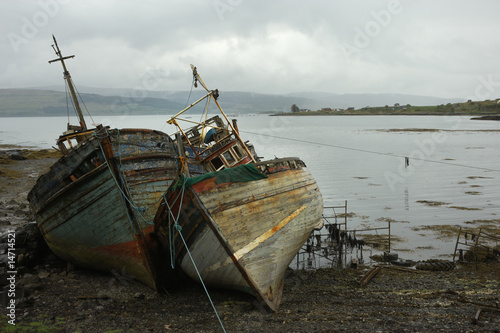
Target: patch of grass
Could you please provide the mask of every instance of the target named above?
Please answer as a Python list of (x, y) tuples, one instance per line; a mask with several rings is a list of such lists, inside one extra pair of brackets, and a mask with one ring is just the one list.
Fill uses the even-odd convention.
[(409, 221), (401, 220), (400, 221), (392, 219), (393, 218), (382, 217), (375, 220), (378, 222), (382, 222), (399, 223), (410, 223)]
[(394, 252), (398, 253), (396, 252), (403, 252), (412, 253), (416, 252), (412, 249), (398, 248), (394, 248), (390, 250)]
[[(370, 234), (360, 233), (356, 235), (358, 239), (362, 239), (365, 243), (366, 244), (373, 247), (375, 249), (384, 250), (388, 249), (389, 239), (387, 234), (382, 235)], [(393, 242), (393, 238), (391, 236), (391, 243)]]
[(0, 168), (0, 177), (5, 177), (11, 179), (16, 179), (21, 178), (25, 176), (25, 173), (20, 171), (9, 169), (11, 168)]
[(493, 177), (476, 176), (475, 176), (469, 176), (465, 178), (472, 179), (493, 179)]
[(16, 318), (15, 325), (10, 324), (7, 322), (11, 319), (4, 315), (0, 316), (0, 317), (0, 331), (3, 332), (34, 332), (51, 333), (60, 332), (64, 331), (63, 326), (64, 328), (65, 321), (58, 320), (56, 323), (52, 323), (52, 321), (43, 315), (38, 316), (36, 321), (29, 322), (25, 322)]
[(482, 195), (482, 192), (474, 191), (467, 191), (463, 193), (466, 193), (464, 194), (473, 195)]
[[(431, 231), (437, 234), (438, 238), (444, 240), (457, 237), (458, 233), (460, 230), (460, 226), (458, 225), (427, 225), (425, 226), (413, 227), (412, 230), (417, 232), (418, 231)], [(470, 228), (466, 228), (462, 227), (462, 232), (470, 232), (474, 230)]]
[(479, 220), (467, 221), (464, 223), (471, 225), (479, 225), (482, 231), (491, 235), (500, 237), (500, 219), (489, 219), (491, 220), (477, 219)]
[(54, 149), (42, 149), (40, 150), (23, 150), (23, 156), (27, 158), (28, 159), (38, 159), (55, 158), (59, 158), (63, 155), (58, 151)]
[[(23, 157), (29, 160), (35, 160), (51, 158), (60, 158), (62, 155), (62, 153), (54, 149), (45, 149), (35, 150), (25, 149), (21, 149), (21, 153)], [(12, 164), (17, 162), (10, 158), (9, 154), (4, 152), (0, 152), (0, 164)]]
[(357, 215), (357, 214), (353, 212), (350, 212), (346, 214), (344, 213), (337, 214), (338, 219), (339, 218), (343, 218), (345, 217), (349, 218), (353, 218), (359, 215)]
[(0, 165), (3, 165), (15, 163), (13, 162), (15, 161), (11, 159), (7, 156), (2, 154), (1, 156), (0, 154)]
[(395, 128), (397, 129), (381, 129), (376, 131), (389, 132), (438, 132), (441, 130), (439, 129), (420, 128), (411, 128), (399, 129)]
[(423, 250), (431, 250), (436, 248), (432, 246), (431, 246), (417, 246), (416, 249)]
[(449, 205), (450, 203), (435, 201), (423, 200), (419, 200), (415, 202), (419, 203), (424, 204), (424, 205), (433, 207), (436, 206)]
[(450, 206), (447, 208), (453, 208), (459, 210), (466, 210), (470, 211), (477, 210), (482, 210), (479, 208), (472, 208), (466, 207), (454, 206)]

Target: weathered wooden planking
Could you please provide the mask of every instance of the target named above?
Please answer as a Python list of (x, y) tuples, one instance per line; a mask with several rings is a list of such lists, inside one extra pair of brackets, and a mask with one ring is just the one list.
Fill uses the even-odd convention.
[[(211, 228), (206, 227), (198, 234), (190, 247), (191, 254), (195, 261), (196, 266), (202, 277), (204, 282), (213, 287), (216, 287), (239, 290), (253, 295), (253, 291), (247, 283), (238, 269), (234, 264), (224, 248)], [(179, 263), (183, 271), (194, 280), (199, 281), (195, 268), (189, 256), (185, 255)]]
[(94, 152), (99, 147), (99, 143), (97, 139), (93, 138), (92, 139), (84, 142), (78, 150), (74, 150), (72, 153), (62, 157), (55, 163), (51, 167), (48, 172), (40, 176), (35, 185), (29, 193), (28, 197), (31, 209), (34, 212), (38, 211), (46, 202), (53, 199), (57, 192), (72, 182), (70, 176), (78, 166), (87, 160), (88, 156)]
[[(116, 185), (106, 165), (104, 165), (87, 176), (65, 187), (61, 194), (65, 200), (53, 200), (40, 211), (38, 215), (40, 229), (48, 245), (54, 253), (63, 259), (85, 267), (107, 271), (113, 270), (133, 276), (147, 285), (154, 286), (149, 267), (137, 242), (132, 223), (128, 216), (123, 197)], [(122, 249), (125, 251), (119, 251), (115, 249)]]
[[(282, 281), (285, 271), (291, 261), (312, 231), (321, 222), (322, 206), (322, 198), (316, 183), (305, 167), (291, 170), (286, 169), (269, 175), (269, 178), (255, 181), (215, 185), (215, 178), (207, 179), (185, 190), (179, 221), (182, 228), (182, 232), (198, 270), (207, 285), (236, 289), (252, 293), (275, 311), (278, 307), (281, 299)], [(177, 234), (175, 241), (176, 255), (184, 272), (194, 279), (199, 280), (196, 271)], [(160, 236), (165, 247), (168, 232), (165, 228), (165, 210), (162, 218), (156, 222), (162, 224)], [(175, 192), (168, 195), (175, 217), (179, 209), (180, 200), (174, 203), (173, 200), (180, 192)]]
[(96, 137), (90, 137), (53, 165), (48, 173), (39, 179), (29, 195), (30, 204), (38, 223), (47, 242), (57, 256), (82, 266), (107, 271), (115, 270), (120, 273), (125, 273), (154, 288), (156, 287), (154, 272), (147, 243), (149, 236), (144, 234), (152, 231), (151, 222), (161, 199), (161, 195), (168, 187), (177, 171), (177, 154), (171, 138), (164, 133), (148, 130), (129, 129), (108, 131), (113, 152), (111, 157), (105, 158), (99, 141)]
[[(221, 186), (200, 196), (206, 208), (217, 222), (218, 226), (230, 242), (232, 247), (236, 249), (246, 245), (246, 240), (256, 238), (265, 232), (276, 223), (288, 216), (299, 207), (313, 200), (317, 200), (320, 195), (317, 185), (309, 172), (305, 168), (272, 174), (268, 178), (256, 181)], [(238, 221), (246, 221), (239, 225), (234, 224), (234, 216), (238, 216)]]
[[(303, 169), (285, 171), (270, 175), (267, 179), (243, 183), (234, 183), (201, 193), (199, 197), (209, 212), (216, 211), (211, 215), (215, 222), (220, 232), (227, 241), (229, 246), (250, 280), (271, 308), (278, 308), (281, 294), (282, 279), (289, 264), (299, 250), (321, 218), (322, 208), (322, 199), (316, 184), (307, 170)], [(232, 263), (230, 258), (225, 259), (213, 257), (211, 262), (205, 258), (204, 263), (206, 278), (213, 276), (215, 281), (224, 276), (225, 272)], [(223, 188), (234, 204), (227, 204), (232, 207), (221, 211), (214, 198), (221, 192)], [(239, 287), (244, 288), (246, 283)], [(248, 197), (253, 198), (249, 202)]]
[(116, 157), (115, 161), (121, 173), (123, 185), (126, 190), (134, 210), (135, 215), (141, 229), (149, 228), (152, 224), (162, 196), (173, 181), (178, 171), (178, 159), (174, 144), (170, 137), (164, 133), (152, 130), (136, 129), (123, 129), (111, 131), (113, 151)]

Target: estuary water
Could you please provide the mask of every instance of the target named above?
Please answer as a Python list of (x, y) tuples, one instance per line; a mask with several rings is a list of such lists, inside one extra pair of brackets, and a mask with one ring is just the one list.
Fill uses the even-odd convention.
[[(485, 226), (500, 228), (500, 122), (471, 120), (462, 116), (326, 116), (276, 117), (261, 115), (237, 116), (241, 137), (253, 143), (258, 154), (265, 159), (295, 156), (303, 160), (317, 181), (323, 196), (325, 207), (343, 205), (346, 199), (349, 213), (348, 229), (386, 227), (391, 220), (392, 250), (406, 259), (423, 260), (433, 258), (452, 258), (456, 240), (456, 228), (446, 235), (436, 230), (436, 226), (461, 226), (476, 230)], [(38, 148), (49, 148), (55, 144), (55, 140), (66, 127), (67, 117), (43, 117), (39, 118), (0, 118), (0, 145), (10, 144)], [(94, 117), (95, 122), (118, 128), (151, 128), (171, 134), (176, 129), (165, 122), (171, 115), (159, 116), (132, 116)], [(189, 115), (194, 122), (200, 119), (200, 115)]]

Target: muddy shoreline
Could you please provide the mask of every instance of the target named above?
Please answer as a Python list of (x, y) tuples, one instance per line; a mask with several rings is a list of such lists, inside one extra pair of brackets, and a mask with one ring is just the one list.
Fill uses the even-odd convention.
[[(259, 306), (251, 296), (233, 291), (209, 289), (210, 296), (220, 318), (220, 323), (202, 287), (186, 279), (168, 286), (164, 292), (158, 293), (122, 275), (91, 271), (68, 264), (52, 255), (48, 249), (40, 248), (38, 258), (31, 266), (19, 271), (15, 278), (16, 293), (15, 326), (10, 324), (6, 306), (9, 301), (6, 269), (0, 271), (3, 311), (0, 315), (0, 331), (95, 332), (223, 332), (222, 325), (227, 332), (374, 332), (500, 332), (500, 312), (494, 309), (500, 306), (500, 264), (496, 262), (461, 267), (445, 272), (434, 272), (401, 270), (395, 267), (385, 267), (364, 286), (359, 282), (372, 267), (362, 267), (342, 269), (322, 269), (314, 271), (289, 271), (286, 276), (281, 306), (277, 313), (269, 313)], [(0, 165), (0, 231), (18, 229), (31, 220), (26, 196), (40, 174), (57, 159), (49, 154), (38, 154), (26, 159), (12, 159)], [(478, 309), (483, 309), (475, 321)]]

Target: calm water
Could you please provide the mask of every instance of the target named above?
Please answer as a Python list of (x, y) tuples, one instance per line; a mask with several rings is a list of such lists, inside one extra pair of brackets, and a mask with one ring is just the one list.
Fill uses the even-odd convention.
[[(256, 115), (238, 117), (238, 125), (243, 138), (253, 143), (259, 155), (267, 159), (277, 157), (297, 156), (303, 159), (318, 182), (326, 206), (341, 205), (347, 200), (349, 212), (355, 213), (354, 217), (348, 220), (349, 229), (358, 229), (387, 226), (387, 218), (394, 221), (391, 225), (392, 234), (401, 240), (393, 244), (393, 250), (406, 259), (426, 259), (438, 257), (448, 258), (453, 254), (456, 236), (444, 240), (434, 231), (426, 230), (426, 226), (439, 225), (452, 225), (473, 227), (478, 229), (483, 225), (500, 225), (500, 122), (488, 121), (472, 121), (467, 117), (413, 116), (350, 116), (328, 117), (273, 117)], [(40, 148), (48, 148), (55, 144), (55, 139), (66, 126), (67, 119), (63, 117), (48, 118), (0, 118), (0, 144), (15, 144)], [(94, 117), (96, 122), (120, 128), (135, 127), (150, 128), (172, 133), (176, 130), (165, 122), (169, 116)], [(429, 206), (418, 202), (423, 200), (441, 202), (439, 206)], [(469, 224), (479, 220), (486, 220), (481, 224)], [(409, 157), (409, 165), (405, 167), (405, 157)], [(198, 120), (199, 116), (193, 115), (191, 120)]]

